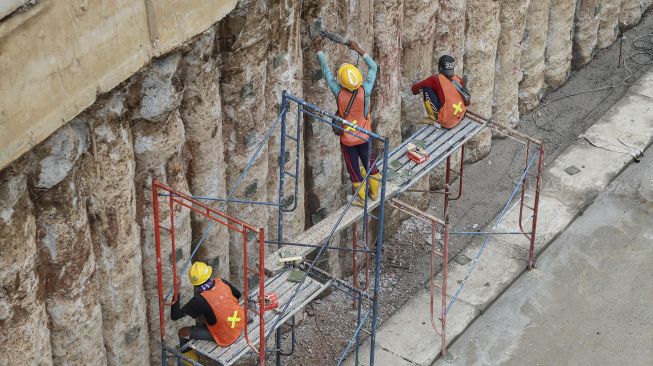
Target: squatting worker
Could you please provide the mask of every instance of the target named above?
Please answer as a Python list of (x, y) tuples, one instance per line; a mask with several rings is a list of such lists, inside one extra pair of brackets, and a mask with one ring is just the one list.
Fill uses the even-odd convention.
[(419, 122), (432, 124), (439, 123), (442, 127), (449, 128), (453, 128), (464, 118), (467, 108), (470, 103), (470, 97), (469, 93), (465, 88), (465, 83), (462, 77), (454, 74), (455, 64), (455, 60), (452, 56), (444, 55), (440, 57), (438, 64), (438, 73), (412, 85), (411, 92), (415, 95), (421, 91), (423, 95), (424, 104), (428, 117)]
[[(322, 71), (330, 89), (336, 98), (338, 108), (337, 115), (351, 123), (371, 132), (370, 107), (370, 97), (375, 81), (378, 67), (374, 60), (368, 54), (363, 51), (355, 41), (349, 42), (349, 47), (361, 55), (368, 67), (367, 78), (363, 81), (362, 74), (356, 66), (344, 62), (337, 71), (338, 78), (335, 77), (329, 67), (326, 55), (322, 50), (321, 44), (322, 38), (317, 36), (314, 41)], [(344, 125), (346, 133), (339, 130), (341, 149), (354, 190), (359, 190), (353, 205), (364, 206), (366, 188), (363, 176), (368, 169), (374, 164), (374, 157), (371, 153), (370, 142), (362, 139), (369, 139), (368, 135)], [(371, 176), (368, 180), (370, 185), (370, 198), (374, 200), (378, 199), (379, 185), (381, 177), (376, 167), (372, 169)], [(358, 165), (360, 160), (363, 166)]]
[[(181, 328), (178, 332), (180, 347), (184, 346), (190, 339), (212, 341), (222, 347), (226, 347), (234, 343), (242, 333), (244, 325), (243, 309), (238, 303), (242, 293), (227, 281), (219, 278), (211, 279), (212, 267), (202, 262), (194, 262), (189, 271), (190, 282), (194, 287), (194, 296), (181, 308), (179, 299), (171, 307), (171, 320), (177, 320), (189, 315), (193, 319), (203, 316), (206, 321), (206, 325), (185, 327)], [(194, 350), (189, 350), (183, 354), (193, 360), (197, 360), (197, 356)]]

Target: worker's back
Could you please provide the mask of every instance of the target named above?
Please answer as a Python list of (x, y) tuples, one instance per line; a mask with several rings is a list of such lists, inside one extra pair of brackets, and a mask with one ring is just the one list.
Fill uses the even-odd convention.
[(230, 345), (238, 339), (243, 330), (244, 313), (243, 308), (239, 305), (237, 300), (232, 294), (230, 287), (221, 280), (216, 278), (215, 285), (211, 289), (204, 291), (200, 294), (208, 303), (213, 311), (216, 321), (213, 325), (207, 324), (208, 328), (216, 343), (220, 346), (225, 347)]

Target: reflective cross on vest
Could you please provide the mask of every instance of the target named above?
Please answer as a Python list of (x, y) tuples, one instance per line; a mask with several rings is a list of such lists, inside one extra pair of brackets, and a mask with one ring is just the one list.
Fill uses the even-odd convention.
[(222, 347), (226, 347), (234, 343), (240, 336), (243, 330), (243, 324), (242, 320), (244, 312), (243, 308), (239, 305), (238, 300), (232, 295), (230, 287), (219, 279), (215, 279), (215, 283), (214, 287), (199, 294), (205, 299), (210, 306), (217, 321), (212, 325), (207, 323), (208, 328), (216, 343)]
[(438, 123), (446, 128), (453, 128), (464, 118), (466, 111), (463, 98), (458, 90), (454, 86), (448, 78), (441, 74), (437, 75), (444, 96), (444, 100), (442, 106), (438, 112)]
[(454, 115), (458, 115), (458, 114), (463, 112), (462, 105), (463, 105), (462, 101), (455, 104), (453, 104), (454, 111)]
[(240, 321), (242, 319), (238, 317), (238, 311), (236, 310), (231, 317), (228, 317), (226, 321), (231, 322), (231, 327), (232, 329), (235, 328), (236, 323)]

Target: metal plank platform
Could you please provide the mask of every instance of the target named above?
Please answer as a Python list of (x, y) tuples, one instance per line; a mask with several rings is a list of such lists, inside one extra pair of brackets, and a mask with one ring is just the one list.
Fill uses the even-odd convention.
[[(420, 129), (389, 154), (388, 165), (388, 178), (386, 188), (386, 201), (400, 195), (415, 184), (438, 165), (460, 148), (470, 139), (478, 134), (488, 124), (478, 122), (466, 117), (459, 125), (451, 129), (437, 128), (432, 125), (426, 125)], [(328, 236), (340, 217), (347, 208), (346, 204), (293, 240), (294, 243), (309, 244), (321, 244)], [(266, 272), (273, 274), (283, 270), (285, 265), (278, 262), (280, 258), (299, 256), (305, 258), (316, 249), (310, 247), (284, 246), (267, 257), (265, 262)], [(412, 143), (420, 145), (429, 152), (430, 158), (426, 163), (416, 164), (406, 156), (407, 144)], [(337, 233), (349, 227), (363, 217), (363, 208), (352, 206), (347, 211), (335, 231)], [(369, 200), (368, 205), (368, 211), (376, 208), (381, 202)]]
[[(278, 308), (265, 313), (264, 318), (266, 335), (270, 333), (272, 325), (276, 323), (280, 326), (330, 286), (330, 282), (322, 283), (308, 275), (303, 284), (288, 281), (291, 270), (287, 269), (281, 273), (266, 281), (265, 288), (266, 293), (276, 293), (278, 297)], [(242, 335), (235, 343), (226, 348), (220, 347), (213, 342), (193, 340), (187, 344), (199, 353), (225, 366), (231, 366), (252, 351)], [(259, 345), (259, 319), (257, 315), (252, 322), (248, 324), (248, 331), (250, 342), (254, 345)], [(302, 286), (284, 314), (279, 313), (286, 305), (299, 285)], [(251, 295), (257, 295), (259, 290), (254, 290)]]

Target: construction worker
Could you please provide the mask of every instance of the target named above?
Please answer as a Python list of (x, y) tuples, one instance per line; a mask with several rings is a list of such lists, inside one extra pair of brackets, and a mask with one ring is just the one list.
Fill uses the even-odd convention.
[[(244, 312), (238, 301), (241, 296), (241, 292), (227, 281), (219, 278), (211, 279), (212, 267), (202, 262), (194, 262), (188, 273), (191, 283), (194, 287), (194, 295), (187, 304), (180, 308), (180, 300), (176, 301), (171, 307), (171, 319), (176, 320), (189, 316), (195, 319), (203, 315), (207, 325), (184, 327), (178, 330), (179, 343), (182, 348), (190, 339), (212, 341), (222, 347), (226, 347), (237, 341), (243, 330)], [(197, 356), (194, 350), (188, 350), (183, 354), (190, 359), (197, 360)]]
[[(354, 41), (349, 42), (348, 46), (360, 55), (368, 66), (367, 78), (363, 81), (362, 74), (356, 66), (344, 62), (337, 71), (338, 78), (335, 77), (329, 67), (326, 55), (322, 50), (322, 37), (315, 37), (314, 42), (323, 74), (331, 91), (336, 99), (338, 107), (337, 115), (354, 125), (369, 131), (371, 130), (370, 109), (370, 97), (375, 81), (378, 67), (374, 60), (360, 48), (358, 44)], [(340, 136), (340, 145), (347, 169), (355, 191), (359, 190), (353, 205), (362, 207), (364, 205), (366, 188), (364, 184), (364, 175), (374, 164), (374, 157), (371, 151), (367, 135), (349, 126), (343, 126), (345, 131), (334, 129), (335, 133)], [(381, 176), (377, 168), (373, 167), (369, 181), (370, 197), (373, 201), (378, 198), (379, 187)], [(358, 165), (360, 160), (363, 166)]]
[(452, 56), (444, 55), (439, 58), (438, 67), (439, 73), (431, 76), (423, 80), (412, 85), (412, 92), (414, 96), (421, 91), (423, 95), (424, 105), (428, 116), (420, 121), (421, 123), (435, 124), (439, 123), (442, 127), (449, 128), (455, 127), (464, 117), (468, 106), (470, 102), (469, 92), (465, 89), (465, 83), (462, 78), (454, 74), (455, 64), (455, 60)]

